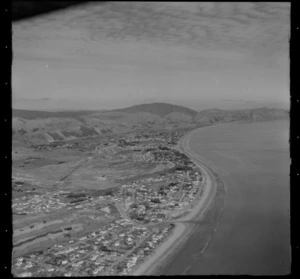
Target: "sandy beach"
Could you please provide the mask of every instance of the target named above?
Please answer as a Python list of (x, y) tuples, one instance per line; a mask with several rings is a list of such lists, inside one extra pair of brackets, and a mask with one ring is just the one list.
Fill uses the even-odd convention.
[(202, 158), (201, 162), (207, 164), (214, 175), (217, 183), (217, 192), (203, 219), (198, 224), (196, 232), (192, 234), (179, 251), (154, 274), (161, 275), (285, 275), (289, 273), (291, 260), (290, 256), (289, 203), (289, 168), (290, 164), (289, 151), (289, 121), (270, 121), (268, 122), (259, 122), (226, 124), (216, 127), (205, 127), (193, 134), (189, 143), (191, 149)]
[(160, 245), (151, 256), (148, 257), (131, 275), (152, 275), (159, 268), (181, 247), (194, 231), (195, 225), (187, 222), (194, 220), (201, 220), (214, 197), (216, 192), (216, 182), (213, 174), (199, 159), (197, 155), (193, 155), (189, 147), (189, 141), (194, 131), (194, 130), (181, 139), (178, 145), (179, 150), (189, 156), (200, 169), (203, 176), (203, 180), (202, 184), (203, 190), (201, 196), (196, 200), (197, 204), (192, 208), (191, 212), (183, 217), (177, 219), (172, 222), (175, 226), (174, 230), (167, 240)]
[(174, 243), (180, 241), (180, 238), (182, 238), (189, 228), (188, 227), (188, 226), (182, 223), (176, 223), (175, 226), (174, 230), (171, 235), (167, 238), (167, 240), (160, 245), (155, 251), (153, 255), (151, 255), (138, 267), (136, 271), (134, 271), (132, 275), (149, 275), (153, 273), (155, 269), (157, 269), (164, 259), (166, 259), (170, 254), (174, 252)]

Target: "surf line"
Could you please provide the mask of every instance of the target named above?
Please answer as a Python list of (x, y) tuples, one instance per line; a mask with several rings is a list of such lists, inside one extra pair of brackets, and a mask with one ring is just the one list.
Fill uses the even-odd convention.
[[(188, 156), (196, 160), (197, 163), (201, 166), (208, 169), (213, 178), (213, 182), (216, 183), (217, 187), (221, 187), (218, 181), (216, 181), (216, 177), (217, 178), (221, 181), (221, 186), (222, 184), (225, 194), (227, 191), (226, 183), (214, 172), (216, 171), (209, 170), (210, 168), (204, 163), (203, 162), (197, 154), (192, 154), (194, 153), (191, 149), (189, 144), (192, 136), (197, 130), (192, 130), (189, 134), (185, 136), (182, 142), (182, 145), (186, 145), (186, 150), (184, 147), (183, 149)], [(225, 205), (225, 202), (220, 212), (219, 213), (219, 219), (217, 224), (210, 235), (200, 253), (203, 254), (205, 251), (218, 228), (220, 223), (220, 219), (223, 213)], [(188, 270), (191, 264), (184, 270), (183, 274), (185, 274), (186, 270)], [(225, 195), (224, 197), (224, 203), (225, 201)], [(209, 175), (209, 173), (206, 174)]]

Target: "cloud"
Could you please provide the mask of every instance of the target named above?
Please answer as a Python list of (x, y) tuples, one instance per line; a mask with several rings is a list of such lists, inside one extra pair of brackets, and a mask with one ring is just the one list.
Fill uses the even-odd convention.
[[(13, 24), (13, 84), (14, 98), (25, 96), (35, 99), (51, 96), (51, 101), (39, 100), (47, 105), (62, 97), (70, 101), (77, 97), (85, 100), (98, 94), (120, 100), (128, 93), (133, 92), (135, 99), (139, 90), (144, 89), (144, 97), (160, 95), (175, 98), (176, 94), (182, 98), (182, 91), (186, 92), (187, 100), (200, 98), (225, 96), (229, 98), (251, 93), (251, 97), (267, 96), (273, 98), (288, 91), (288, 69), (289, 15), (290, 3), (280, 3), (166, 2), (92, 2)], [(155, 87), (157, 93), (151, 90)]]
[(105, 3), (92, 3), (74, 8), (39, 19), (16, 26), (14, 34), (16, 46), (20, 43), (31, 45), (39, 43), (43, 40), (72, 40), (75, 45), (79, 42), (119, 41), (145, 41), (152, 44), (185, 46), (193, 48), (222, 49), (233, 49), (240, 51), (275, 52), (283, 49), (288, 44), (289, 28), (289, 3), (252, 3), (192, 2), (188, 3), (176, 2), (153, 2), (109, 2)]

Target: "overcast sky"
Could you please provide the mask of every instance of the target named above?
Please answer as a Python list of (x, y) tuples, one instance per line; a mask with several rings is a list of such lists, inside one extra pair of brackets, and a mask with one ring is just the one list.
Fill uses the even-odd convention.
[(14, 107), (30, 106), (39, 109), (55, 106), (59, 108), (105, 109), (121, 107), (142, 103), (159, 101), (185, 105), (197, 109), (201, 103), (218, 100), (270, 102), (289, 103), (289, 49), (290, 27), (290, 3), (228, 3), (132, 2), (94, 2), (18, 22), (13, 24), (13, 62), (12, 75)]

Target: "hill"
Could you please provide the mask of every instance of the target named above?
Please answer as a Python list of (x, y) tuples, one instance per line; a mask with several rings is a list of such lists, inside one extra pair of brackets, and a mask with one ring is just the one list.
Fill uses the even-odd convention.
[(198, 112), (185, 107), (162, 103), (153, 103), (134, 106), (122, 109), (106, 111), (67, 111), (53, 112), (43, 111), (13, 110), (13, 141), (39, 144), (50, 142), (108, 134), (113, 134), (129, 132), (135, 129), (166, 129), (192, 127), (236, 121), (255, 121), (279, 119), (289, 117), (288, 111), (280, 109), (264, 108), (241, 110), (223, 110), (215, 108)]
[(173, 112), (181, 113), (186, 114), (192, 117), (193, 117), (198, 113), (194, 110), (181, 106), (171, 104), (163, 103), (149, 103), (151, 104), (146, 104), (136, 105), (129, 107), (121, 109), (113, 110), (115, 111), (131, 113), (144, 112), (150, 113), (156, 115), (160, 117), (163, 117)]
[(202, 111), (197, 114), (194, 119), (196, 123), (203, 124), (207, 124), (222, 123), (236, 121), (249, 121), (266, 120), (270, 120), (282, 118), (289, 118), (289, 113), (287, 110), (271, 108), (267, 108), (263, 107), (263, 108), (252, 109), (240, 110), (229, 110), (211, 109)]

